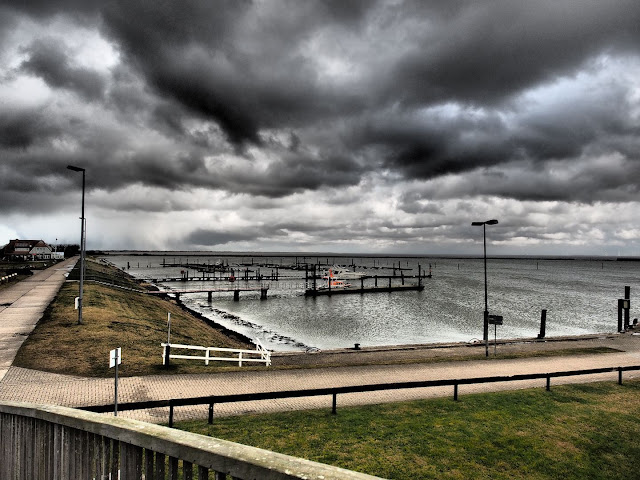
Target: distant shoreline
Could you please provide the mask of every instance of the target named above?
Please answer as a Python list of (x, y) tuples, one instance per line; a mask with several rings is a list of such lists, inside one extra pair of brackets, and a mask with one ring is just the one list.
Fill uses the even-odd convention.
[[(277, 257), (288, 258), (317, 258), (321, 257), (342, 258), (375, 258), (428, 259), (476, 260), (483, 259), (483, 255), (445, 254), (433, 254), (429, 255), (409, 254), (345, 253), (319, 252), (252, 252), (208, 251), (162, 251), (140, 250), (93, 250), (86, 253), (98, 256), (141, 256), (150, 257), (173, 256), (193, 257), (202, 256), (231, 257), (246, 257), (269, 258)], [(539, 260), (552, 261), (556, 260), (595, 261), (640, 261), (640, 256), (608, 256), (586, 255), (487, 255), (487, 259), (500, 260)]]

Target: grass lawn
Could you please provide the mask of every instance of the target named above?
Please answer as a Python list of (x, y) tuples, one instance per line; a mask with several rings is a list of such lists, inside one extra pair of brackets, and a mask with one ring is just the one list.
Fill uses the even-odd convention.
[[(16, 366), (72, 375), (106, 377), (114, 375), (108, 368), (110, 349), (122, 347), (122, 363), (118, 373), (124, 376), (175, 373), (199, 373), (210, 372), (214, 369), (230, 369), (231, 362), (205, 366), (203, 362), (188, 360), (173, 361), (169, 370), (162, 367), (162, 343), (167, 341), (167, 312), (171, 313), (171, 343), (238, 348), (253, 348), (241, 340), (232, 338), (186, 312), (174, 303), (145, 294), (87, 281), (84, 288), (83, 324), (78, 326), (74, 300), (78, 293), (78, 284), (74, 282), (65, 283), (39, 323), (20, 349), (14, 362)], [(87, 279), (93, 278), (140, 290), (141, 286), (117, 269), (90, 260), (87, 264)]]
[(636, 416), (640, 406), (640, 381), (630, 381), (619, 387), (615, 382), (555, 387), (549, 392), (539, 389), (462, 396), (457, 403), (448, 398), (339, 409), (337, 415), (331, 415), (327, 409), (323, 410), (217, 418), (211, 426), (204, 421), (176, 423), (178, 428), (393, 479), (625, 479), (640, 478), (640, 422)]

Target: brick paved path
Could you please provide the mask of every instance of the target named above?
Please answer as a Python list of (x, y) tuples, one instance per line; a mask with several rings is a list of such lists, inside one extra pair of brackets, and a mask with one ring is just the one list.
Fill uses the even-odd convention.
[[(219, 394), (241, 393), (393, 382), (462, 378), (529, 373), (544, 373), (565, 370), (640, 365), (640, 337), (624, 336), (590, 341), (594, 344), (626, 349), (618, 353), (561, 357), (528, 358), (511, 360), (448, 362), (432, 364), (384, 365), (277, 370), (271, 369), (191, 375), (176, 375), (121, 378), (119, 382), (119, 402), (181, 398)], [(75, 377), (40, 372), (11, 366), (8, 373), (0, 383), (0, 399), (75, 406), (107, 404), (113, 402), (114, 380)], [(310, 408), (331, 408), (331, 396), (235, 403), (215, 405), (216, 416)], [(453, 387), (432, 387), (426, 388), (339, 395), (338, 406), (380, 403), (438, 396), (453, 396)], [(467, 393), (534, 387), (544, 388), (545, 380), (540, 380), (463, 386), (459, 388), (460, 399)], [(168, 408), (133, 412), (119, 412), (121, 416), (155, 422), (168, 422)], [(207, 418), (207, 405), (195, 407), (176, 407), (174, 419)], [(553, 379), (552, 385), (600, 380), (617, 380), (616, 372), (598, 375)], [(625, 380), (639, 375), (635, 372), (625, 372)]]

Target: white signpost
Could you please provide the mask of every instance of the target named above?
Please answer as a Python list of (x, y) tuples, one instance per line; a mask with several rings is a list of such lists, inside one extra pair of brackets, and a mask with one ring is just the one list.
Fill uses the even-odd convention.
[(115, 380), (114, 403), (114, 416), (117, 416), (118, 396), (118, 365), (121, 364), (121, 348), (119, 347), (110, 351), (110, 363), (109, 368), (115, 368)]

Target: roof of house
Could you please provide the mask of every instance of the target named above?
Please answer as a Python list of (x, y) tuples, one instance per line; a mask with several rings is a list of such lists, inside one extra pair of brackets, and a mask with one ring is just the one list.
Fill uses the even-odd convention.
[(6, 255), (15, 254), (22, 254), (31, 250), (36, 247), (50, 247), (42, 240), (27, 240), (15, 239), (10, 241), (6, 246), (5, 244), (4, 250)]

